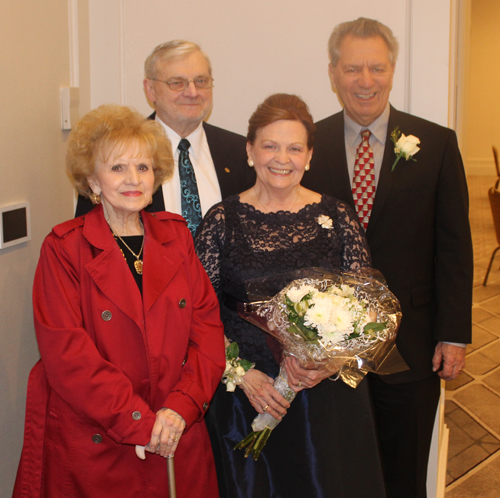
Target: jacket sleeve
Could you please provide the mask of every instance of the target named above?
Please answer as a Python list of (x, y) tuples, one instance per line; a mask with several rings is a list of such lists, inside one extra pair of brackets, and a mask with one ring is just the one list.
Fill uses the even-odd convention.
[(437, 305), (437, 313), (434, 332), (434, 340), (443, 341), (469, 343), (471, 339), (471, 316), (473, 277), (473, 261), (472, 242), (468, 214), (468, 194), (465, 173), (455, 133), (450, 129), (443, 157), (437, 192), (435, 226), (436, 239), (435, 256), (435, 286)]
[(186, 257), (188, 279), (192, 289), (192, 313), (187, 354), (180, 379), (168, 395), (164, 406), (172, 409), (181, 415), (186, 422), (186, 431), (195, 422), (202, 419), (221, 379), (225, 366), (225, 353), (223, 327), (220, 319), (219, 304), (214, 290), (208, 277), (195, 252), (192, 237), (187, 229), (183, 227)]
[(148, 443), (156, 416), (142, 398), (134, 393), (131, 381), (114, 365), (103, 358), (85, 327), (82, 314), (79, 257), (82, 245), (75, 241), (71, 244), (52, 233), (45, 239), (35, 275), (33, 293), (34, 321), (40, 353), (49, 385), (62, 400), (81, 418), (87, 422), (101, 427), (116, 443), (139, 444), (144, 445)]

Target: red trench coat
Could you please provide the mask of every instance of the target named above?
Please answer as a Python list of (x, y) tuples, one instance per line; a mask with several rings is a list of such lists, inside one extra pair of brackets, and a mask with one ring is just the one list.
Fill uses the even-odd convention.
[(35, 326), (41, 357), (29, 376), (24, 444), (13, 497), (48, 498), (79, 497), (91, 498), (168, 497), (166, 459), (148, 452), (144, 462), (135, 455), (135, 445), (147, 445), (158, 409), (168, 407), (180, 414), (187, 424), (175, 455), (178, 498), (217, 497), (218, 493), (212, 452), (203, 417), (223, 372), (225, 361), (223, 334), (217, 299), (207, 276), (194, 252), (192, 238), (181, 217), (169, 213), (141, 214), (145, 231), (144, 253), (143, 298), (98, 206), (87, 215), (56, 226), (43, 244), (34, 282), (33, 298)]

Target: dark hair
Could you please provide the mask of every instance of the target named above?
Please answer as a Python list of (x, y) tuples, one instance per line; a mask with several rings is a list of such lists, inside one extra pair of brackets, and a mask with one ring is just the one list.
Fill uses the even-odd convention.
[(300, 121), (305, 127), (307, 134), (307, 146), (309, 150), (313, 147), (314, 141), (315, 126), (307, 105), (299, 96), (290, 94), (278, 93), (267, 97), (257, 108), (249, 120), (247, 139), (249, 143), (253, 144), (255, 140), (257, 131), (268, 125), (280, 120), (287, 120)]

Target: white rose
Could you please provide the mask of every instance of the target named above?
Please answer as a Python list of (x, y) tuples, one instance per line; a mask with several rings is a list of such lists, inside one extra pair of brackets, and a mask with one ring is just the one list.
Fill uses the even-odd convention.
[(412, 135), (406, 136), (402, 134), (396, 145), (396, 153), (403, 153), (405, 158), (407, 159), (411, 157), (417, 153), (421, 149), (417, 146), (420, 144), (420, 140), (416, 137)]
[(237, 366), (235, 370), (236, 374), (241, 377), (245, 375), (245, 369), (241, 366)]
[(233, 382), (229, 381), (226, 384), (226, 391), (229, 392), (234, 392), (235, 390), (236, 385)]
[(232, 368), (233, 368), (231, 363), (227, 361), (226, 360), (226, 365), (225, 369), (224, 374), (227, 374), (231, 372)]
[(313, 286), (308, 285), (304, 285), (299, 288), (295, 287), (290, 288), (286, 294), (291, 301), (295, 303), (299, 303), (304, 296), (310, 292), (312, 292), (316, 290)]

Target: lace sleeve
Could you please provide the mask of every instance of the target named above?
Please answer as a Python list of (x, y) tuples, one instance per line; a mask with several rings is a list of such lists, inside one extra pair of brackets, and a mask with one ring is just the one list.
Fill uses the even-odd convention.
[(341, 267), (341, 271), (358, 270), (361, 268), (371, 266), (371, 259), (368, 245), (365, 234), (360, 225), (357, 216), (350, 206), (346, 205), (345, 203), (339, 202), (337, 208), (341, 236), (344, 244)]
[(225, 217), (223, 204), (219, 203), (211, 208), (205, 216), (197, 230), (195, 240), (195, 250), (202, 264), (210, 279), (216, 293), (220, 298), (221, 288), (221, 281), (220, 274), (222, 255), (224, 245), (225, 233)]

